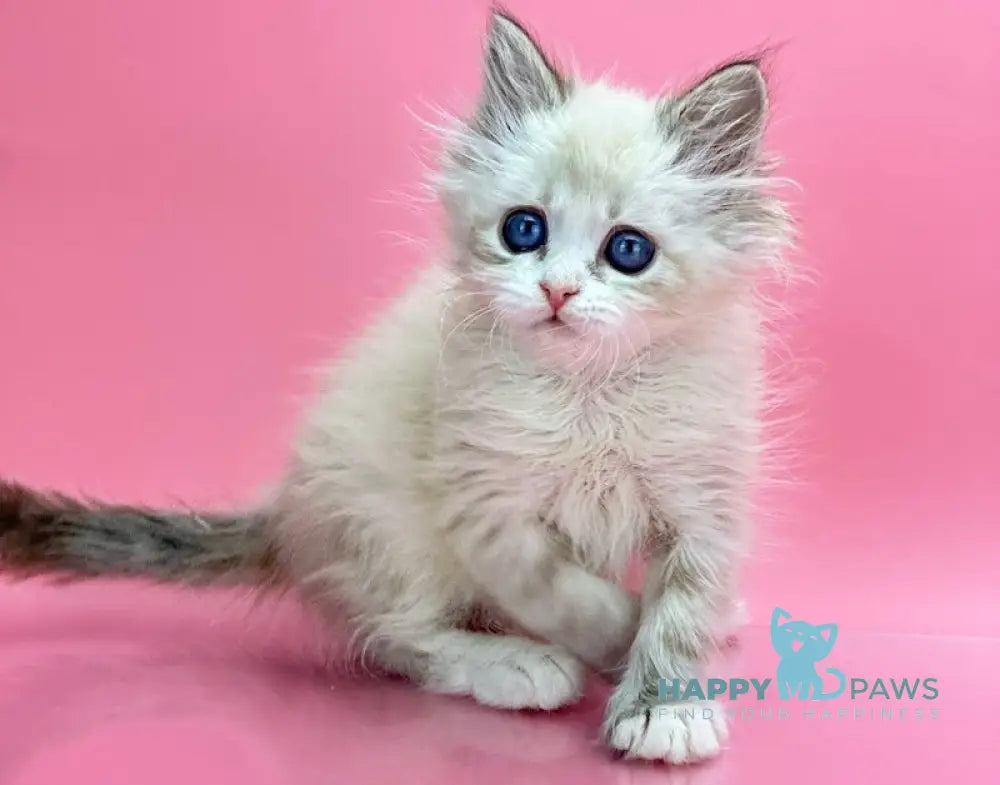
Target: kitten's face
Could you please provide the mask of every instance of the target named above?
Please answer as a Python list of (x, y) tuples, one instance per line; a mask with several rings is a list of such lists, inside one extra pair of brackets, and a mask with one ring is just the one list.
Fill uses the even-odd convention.
[(628, 360), (743, 279), (749, 258), (771, 252), (771, 239), (779, 245), (784, 228), (780, 209), (750, 186), (766, 98), (757, 67), (744, 64), (722, 70), (685, 95), (657, 101), (601, 84), (571, 85), (555, 71), (525, 31), (507, 17), (495, 15), (488, 41), (484, 89), (477, 116), (453, 139), (439, 185), (450, 219), (464, 286), (479, 307), (486, 307), (520, 344), (548, 356), (605, 364)]
[(772, 629), (772, 641), (776, 651), (782, 657), (794, 654), (800, 654), (803, 658), (813, 662), (821, 660), (830, 654), (835, 640), (836, 626), (832, 624), (822, 625), (814, 625), (801, 621), (788, 621)]
[(467, 227), (468, 277), (489, 296), (499, 318), (514, 331), (546, 347), (601, 344), (633, 353), (649, 343), (657, 319), (669, 313), (669, 294), (682, 286), (683, 233), (670, 217), (682, 211), (665, 209), (673, 200), (669, 179), (660, 172), (667, 167), (669, 149), (659, 132), (653, 105), (641, 97), (597, 86), (578, 87), (562, 106), (549, 114), (529, 118), (521, 135), (494, 149), (494, 164), (485, 170), (465, 172), (469, 194), (476, 195), (464, 203), (461, 218)]

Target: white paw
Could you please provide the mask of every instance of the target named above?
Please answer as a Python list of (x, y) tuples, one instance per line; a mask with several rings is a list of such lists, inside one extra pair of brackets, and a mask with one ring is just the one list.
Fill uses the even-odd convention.
[(655, 704), (644, 711), (612, 720), (606, 732), (608, 745), (626, 757), (667, 761), (674, 764), (689, 763), (714, 757), (719, 753), (728, 736), (724, 712), (716, 702), (688, 702)]
[(554, 709), (577, 701), (582, 696), (585, 680), (585, 669), (581, 662), (561, 648), (526, 642), (505, 652), (496, 652), (499, 656), (480, 662), (469, 674), (469, 693), (479, 702), (489, 706), (512, 709)]

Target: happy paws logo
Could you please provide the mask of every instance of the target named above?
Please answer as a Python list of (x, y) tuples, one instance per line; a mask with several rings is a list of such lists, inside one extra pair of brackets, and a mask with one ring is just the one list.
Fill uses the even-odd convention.
[(772, 615), (770, 630), (770, 636), (773, 647), (780, 658), (775, 677), (781, 699), (787, 700), (794, 696), (803, 700), (832, 700), (843, 694), (847, 687), (847, 679), (843, 671), (831, 667), (824, 670), (838, 679), (838, 687), (831, 691), (824, 691), (823, 679), (817, 671), (817, 663), (830, 654), (836, 641), (838, 628), (836, 624), (814, 625), (804, 621), (792, 620), (791, 614), (776, 606)]
[[(838, 625), (834, 623), (814, 624), (794, 617), (781, 607), (775, 607), (770, 620), (770, 642), (779, 659), (772, 678), (747, 678), (674, 680), (660, 679), (659, 700), (669, 703), (727, 697), (732, 701), (746, 695), (762, 702), (777, 695), (779, 701), (833, 701), (840, 698), (853, 704), (849, 707), (806, 709), (802, 713), (805, 719), (819, 718), (892, 719), (920, 721), (925, 719), (936, 720), (940, 716), (937, 707), (925, 708), (921, 702), (937, 700), (939, 693), (936, 678), (920, 676), (847, 676), (841, 668), (825, 665), (838, 639)], [(776, 710), (760, 708), (759, 717), (785, 719), (790, 715), (788, 706), (781, 705)], [(752, 706), (740, 710), (726, 709), (731, 716), (749, 719), (758, 715)]]

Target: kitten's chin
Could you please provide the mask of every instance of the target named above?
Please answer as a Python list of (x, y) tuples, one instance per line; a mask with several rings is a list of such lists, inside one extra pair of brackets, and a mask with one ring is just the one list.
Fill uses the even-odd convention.
[(592, 375), (605, 376), (616, 368), (631, 364), (634, 353), (633, 346), (616, 334), (611, 334), (574, 322), (549, 319), (542, 319), (523, 326), (515, 331), (517, 348), (535, 363), (543, 367), (563, 374), (588, 376)]

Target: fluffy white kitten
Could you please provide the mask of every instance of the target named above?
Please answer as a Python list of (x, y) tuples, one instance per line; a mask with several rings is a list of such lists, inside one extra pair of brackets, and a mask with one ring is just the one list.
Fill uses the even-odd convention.
[[(197, 516), (84, 503), (0, 483), (0, 555), (12, 573), (136, 574), (191, 581), (243, 580), (293, 585), (331, 621), (348, 617), (368, 657), (432, 691), (468, 695), (492, 707), (553, 709), (579, 699), (588, 667), (616, 681), (602, 729), (608, 746), (628, 756), (684, 763), (716, 755), (726, 736), (722, 712), (658, 702), (658, 681), (695, 677), (735, 599), (735, 574), (748, 518), (748, 494), (756, 468), (762, 332), (753, 292), (757, 269), (777, 264), (787, 234), (785, 212), (768, 189), (759, 149), (767, 106), (766, 83), (752, 60), (725, 65), (685, 93), (653, 99), (603, 83), (586, 84), (559, 73), (517, 21), (497, 11), (488, 30), (482, 92), (473, 117), (449, 130), (437, 188), (449, 219), (451, 250), (337, 364), (295, 450), (293, 463), (273, 501), (251, 515)], [(641, 599), (617, 585), (628, 559), (641, 552), (650, 560)]]

